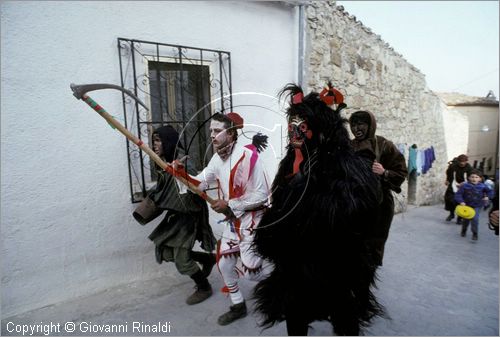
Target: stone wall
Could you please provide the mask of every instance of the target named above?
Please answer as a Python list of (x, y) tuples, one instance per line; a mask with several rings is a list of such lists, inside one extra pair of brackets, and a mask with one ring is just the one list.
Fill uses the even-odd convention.
[[(408, 160), (408, 148), (415, 143), (420, 150), (434, 146), (436, 160), (428, 172), (417, 177), (415, 185), (416, 193), (411, 199), (411, 203), (417, 205), (425, 205), (438, 203), (443, 201), (445, 172), (447, 165), (446, 147), (443, 122), (444, 103), (426, 87), (425, 75), (407, 61), (377, 35), (355, 18), (333, 2), (327, 1), (313, 1), (306, 7), (307, 38), (306, 43), (306, 77), (305, 85), (311, 90), (318, 90), (330, 79), (344, 94), (348, 109), (344, 109), (346, 118), (354, 111), (362, 109), (373, 111), (377, 119), (377, 134), (392, 140), (396, 144), (404, 144), (405, 150), (404, 157)], [(397, 211), (405, 210), (408, 200), (408, 180), (402, 185), (403, 191), (397, 198), (396, 205)]]

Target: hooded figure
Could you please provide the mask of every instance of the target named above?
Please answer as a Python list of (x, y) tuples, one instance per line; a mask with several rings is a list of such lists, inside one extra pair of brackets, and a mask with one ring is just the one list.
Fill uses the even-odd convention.
[(374, 223), (370, 220), (377, 217), (380, 189), (377, 177), (372, 173), (370, 161), (355, 154), (350, 142), (345, 120), (340, 115), (340, 110), (346, 105), (342, 103), (333, 111), (318, 93), (313, 92), (305, 96), (301, 88), (295, 85), (287, 85), (281, 94), (293, 98), (287, 111), (289, 140), (286, 155), (280, 163), (273, 183), (271, 207), (266, 211), (256, 232), (255, 246), (258, 253), (274, 264), (274, 269), (268, 277), (257, 284), (255, 289), (256, 309), (263, 317), (261, 325), (268, 327), (285, 319), (289, 335), (307, 335), (309, 323), (318, 320), (330, 320), (336, 335), (358, 335), (361, 327), (367, 325), (375, 315), (381, 315), (383, 311), (371, 291), (375, 278), (376, 266), (367, 247), (367, 241), (372, 235)]
[[(458, 190), (462, 183), (466, 182), (472, 170), (472, 166), (468, 162), (468, 158), (465, 154), (461, 154), (448, 163), (449, 165), (446, 171), (446, 177), (445, 184), (447, 187), (445, 194), (445, 210), (449, 211), (449, 215), (445, 220), (450, 221), (455, 217), (455, 209), (457, 205), (455, 198), (455, 194)], [(457, 216), (457, 224), (461, 224), (462, 218)]]
[[(152, 205), (156, 211), (152, 212), (157, 216), (165, 211), (165, 217), (149, 236), (155, 245), (156, 260), (160, 265), (163, 261), (174, 262), (179, 273), (190, 277), (196, 282), (197, 290), (186, 300), (187, 304), (196, 304), (211, 296), (212, 290), (207, 278), (215, 262), (215, 254), (211, 253), (215, 248), (216, 241), (208, 221), (208, 209), (205, 201), (197, 195), (190, 192), (184, 194), (180, 194), (174, 177), (158, 168), (158, 184), (133, 214), (136, 219), (144, 225), (153, 219), (144, 216), (144, 205)], [(171, 125), (159, 127), (153, 134), (153, 149), (164, 161), (171, 162), (177, 155), (178, 150), (182, 150), (182, 146), (178, 143), (179, 139), (177, 132)], [(192, 251), (195, 241), (199, 241), (204, 252)], [(200, 262), (203, 267), (202, 271), (195, 261)]]
[(375, 174), (379, 176), (382, 188), (383, 198), (380, 208), (380, 212), (375, 231), (375, 237), (370, 241), (378, 264), (382, 265), (385, 243), (388, 236), (394, 213), (394, 200), (392, 192), (401, 193), (400, 187), (408, 175), (408, 172), (404, 157), (395, 145), (389, 140), (381, 136), (376, 135), (376, 120), (373, 114), (368, 111), (357, 111), (351, 115), (349, 121), (351, 130), (355, 137), (352, 141), (352, 145), (359, 155), (370, 151), (375, 158), (372, 165), (372, 169)]

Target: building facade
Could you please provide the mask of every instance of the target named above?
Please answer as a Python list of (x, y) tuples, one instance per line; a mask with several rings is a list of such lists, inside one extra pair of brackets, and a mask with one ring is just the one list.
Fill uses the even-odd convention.
[[(270, 134), (272, 151), (266, 152), (267, 167), (273, 168), (281, 153), (282, 139), (271, 135), (274, 125), (284, 123), (274, 96), (285, 83), (297, 81), (298, 10), (295, 6), (277, 2), (219, 2), (215, 1), (183, 2), (171, 1), (117, 2), (23, 2), (1, 2), (1, 112), (1, 192), (2, 318), (35, 308), (100, 291), (112, 286), (175, 273), (175, 268), (166, 263), (159, 267), (155, 262), (153, 244), (146, 238), (156, 225), (139, 226), (131, 214), (136, 205), (130, 201), (134, 193), (141, 198), (142, 184), (148, 184), (150, 167), (144, 154), (132, 153), (135, 148), (118, 132), (110, 128), (99, 115), (72, 95), (69, 84), (107, 83), (124, 86), (134, 92), (151, 110), (147, 112), (116, 90), (98, 90), (88, 94), (119, 121), (148, 141), (152, 125), (146, 122), (173, 121), (172, 115), (182, 116), (181, 123), (206, 113), (225, 112), (232, 108), (243, 115), (247, 123)], [(199, 97), (197, 104), (180, 104), (183, 94), (186, 102)], [(159, 87), (164, 95), (160, 98), (155, 94)], [(193, 132), (186, 137), (188, 141), (195, 138)], [(188, 124), (196, 130), (199, 124)]]
[(459, 129), (456, 128), (456, 124), (450, 123), (445, 131), (451, 134), (447, 135), (448, 142), (448, 159), (451, 160), (458, 155), (463, 153), (468, 155), (470, 164), (475, 168), (479, 169), (489, 176), (498, 178), (499, 128), (499, 102), (493, 94), (482, 97), (469, 96), (457, 93), (439, 93), (440, 98), (446, 103), (446, 109), (443, 115), (452, 120), (461, 120), (465, 121), (461, 125), (466, 127)]
[[(448, 144), (462, 142), (463, 133), (447, 133), (448, 119), (460, 124), (459, 130), (467, 129), (467, 117), (447, 114), (446, 104), (426, 86), (424, 75), (368, 28), (332, 1), (264, 2), (210, 1), (15, 2), (3, 1), (1, 7), (1, 220), (2, 319), (36, 308), (101, 291), (121, 284), (176, 274), (174, 266), (155, 264), (153, 244), (146, 238), (156, 225), (139, 226), (130, 214), (155, 180), (149, 159), (87, 106), (72, 95), (69, 84), (108, 83), (128, 88), (146, 105), (147, 110), (117, 90), (98, 90), (88, 94), (145, 142), (150, 142), (151, 130), (167, 122), (182, 131), (182, 140), (191, 146), (193, 157), (200, 167), (211, 157), (204, 120), (215, 112), (238, 111), (246, 121), (246, 138), (259, 131), (270, 136), (270, 146), (262, 155), (270, 176), (274, 175), (286, 144), (287, 123), (276, 94), (289, 82), (301, 83), (309, 90), (319, 91), (329, 79), (344, 95), (348, 108), (345, 117), (356, 110), (365, 109), (375, 112), (378, 122), (378, 133), (395, 142), (407, 159), (412, 145), (423, 151), (432, 149), (435, 159), (426, 172), (417, 172), (404, 184), (402, 193), (397, 195), (396, 209), (403, 212), (407, 204), (424, 205), (442, 202), (444, 191), (444, 172), (451, 153)], [(212, 214), (215, 234), (219, 234), (216, 215)], [(495, 125), (487, 120), (492, 134)]]

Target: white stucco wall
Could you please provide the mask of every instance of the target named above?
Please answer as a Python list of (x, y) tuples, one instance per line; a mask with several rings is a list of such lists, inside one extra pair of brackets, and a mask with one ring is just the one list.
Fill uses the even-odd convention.
[[(459, 154), (463, 153), (467, 154), (469, 158), (469, 162), (472, 166), (476, 160), (478, 167), (483, 158), (489, 159), (491, 166), (485, 165), (483, 172), (486, 174), (494, 174), (494, 166), (496, 162), (497, 152), (499, 114), (498, 106), (448, 106), (449, 113), (455, 116), (460, 116), (468, 121), (467, 128), (463, 130), (462, 137), (468, 140), (462, 152), (455, 152)], [(484, 126), (488, 126), (488, 131), (481, 131)]]
[[(2, 318), (49, 304), (99, 291), (117, 284), (160, 276), (167, 272), (176, 273), (172, 267), (158, 266), (154, 260), (153, 245), (147, 238), (154, 225), (141, 227), (130, 217), (134, 206), (130, 201), (125, 137), (107, 127), (104, 120), (83, 103), (73, 97), (69, 88), (69, 83), (120, 83), (117, 43), (119, 37), (231, 51), (233, 92), (257, 92), (273, 96), (286, 83), (297, 80), (297, 17), (295, 7), (273, 3), (197, 2), (58, 2), (1, 2), (1, 254)], [(93, 93), (92, 97), (111, 113), (122, 115), (121, 93), (107, 90)], [(261, 116), (248, 109), (244, 113), (249, 122), (268, 123), (270, 128), (280, 117), (269, 117), (260, 109)], [(249, 103), (248, 95), (235, 97), (235, 105)], [(270, 99), (263, 96), (250, 102), (255, 105)], [(270, 155), (269, 161), (277, 160)]]
[(443, 110), (444, 130), (445, 138), (447, 145), (447, 160), (449, 161), (461, 154), (466, 154), (469, 141), (469, 118), (464, 114), (454, 110), (453, 107), (448, 107)]

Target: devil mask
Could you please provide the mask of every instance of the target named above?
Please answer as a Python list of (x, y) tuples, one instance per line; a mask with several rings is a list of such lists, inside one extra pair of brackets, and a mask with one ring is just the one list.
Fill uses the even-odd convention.
[(313, 134), (311, 129), (309, 129), (307, 122), (303, 119), (298, 116), (292, 116), (288, 125), (288, 131), (289, 135), (290, 143), (294, 148), (301, 148), (306, 139), (310, 140)]

